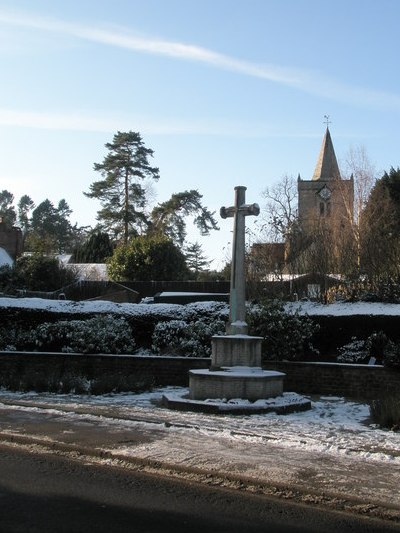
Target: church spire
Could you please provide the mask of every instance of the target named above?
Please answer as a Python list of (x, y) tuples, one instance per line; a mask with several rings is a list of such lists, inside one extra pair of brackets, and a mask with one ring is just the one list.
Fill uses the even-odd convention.
[(326, 181), (336, 179), (341, 179), (340, 173), (335, 153), (330, 133), (328, 123), (326, 130), (313, 176), (311, 180), (321, 180)]

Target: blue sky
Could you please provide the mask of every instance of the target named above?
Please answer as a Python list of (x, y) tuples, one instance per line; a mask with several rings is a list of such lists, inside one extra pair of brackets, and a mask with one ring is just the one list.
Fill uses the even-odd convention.
[[(164, 201), (174, 192), (197, 188), (203, 196), (204, 204), (218, 215), (221, 205), (232, 205), (235, 185), (247, 185), (247, 201), (263, 206), (262, 191), (286, 174), (311, 179), (325, 129), (324, 115), (330, 115), (330, 129), (339, 163), (351, 147), (363, 147), (379, 172), (400, 166), (399, 138), (400, 92), (398, 22), (400, 18), (399, 0), (337, 0), (333, 2), (311, 0), (0, 0), (0, 61), (1, 69), (0, 100), (0, 188), (10, 190), (17, 198), (28, 193), (37, 204), (46, 198), (56, 203), (64, 197), (73, 210), (72, 222), (94, 225), (99, 203), (82, 195), (99, 176), (93, 170), (93, 163), (100, 163), (106, 154), (104, 146), (117, 131), (140, 131), (147, 147), (154, 150), (153, 163), (160, 168), (161, 178), (154, 188), (156, 203)], [(216, 268), (228, 257), (232, 220), (220, 220), (221, 231), (203, 239), (190, 227), (189, 241), (199, 241)]]

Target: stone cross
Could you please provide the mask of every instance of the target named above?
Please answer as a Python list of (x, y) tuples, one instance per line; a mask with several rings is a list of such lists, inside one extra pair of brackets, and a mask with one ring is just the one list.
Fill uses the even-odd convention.
[(231, 273), (230, 290), (230, 313), (229, 322), (227, 326), (227, 333), (232, 335), (247, 334), (247, 324), (245, 320), (245, 315), (246, 311), (245, 306), (245, 217), (251, 215), (258, 216), (260, 209), (258, 204), (245, 205), (245, 192), (247, 188), (243, 186), (237, 186), (235, 189), (235, 204), (231, 207), (223, 207), (219, 210), (221, 218), (234, 217), (234, 223), (232, 253)]

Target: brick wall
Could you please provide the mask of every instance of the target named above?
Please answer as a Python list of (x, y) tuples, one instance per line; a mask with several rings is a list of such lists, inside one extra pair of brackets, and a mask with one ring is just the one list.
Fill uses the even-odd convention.
[(299, 362), (275, 362), (268, 365), (270, 369), (285, 372), (284, 390), (307, 394), (337, 395), (361, 399), (372, 399), (386, 393), (391, 394), (395, 392), (400, 393), (400, 371), (390, 370), (382, 366), (341, 364), (331, 363)]
[[(188, 373), (190, 369), (209, 368), (210, 358), (161, 357), (157, 356), (144, 357), (121, 355), (92, 355), (45, 353), (0, 352), (0, 386), (18, 390), (22, 383), (25, 390), (47, 390), (49, 384), (65, 382), (72, 376), (77, 376), (102, 383), (102, 392), (112, 391), (117, 385), (119, 390), (135, 390), (135, 385), (147, 387), (154, 386), (188, 386)], [(356, 365), (304, 362), (271, 362), (266, 366), (270, 369), (285, 372), (284, 390), (307, 394), (339, 395), (351, 398), (371, 399), (386, 393), (400, 392), (400, 373), (380, 366)]]
[(96, 382), (101, 385), (101, 392), (109, 392), (116, 388), (120, 391), (128, 391), (143, 387), (172, 385), (177, 386), (188, 386), (189, 379), (188, 373), (191, 368), (207, 368), (210, 364), (210, 358), (198, 359), (179, 357), (164, 357), (156, 356), (144, 357), (124, 355), (105, 355), (13, 352), (0, 352), (0, 386), (14, 390), (57, 390), (57, 384), (64, 383), (63, 389), (68, 390), (68, 381), (72, 384), (76, 383), (76, 378), (81, 378)]

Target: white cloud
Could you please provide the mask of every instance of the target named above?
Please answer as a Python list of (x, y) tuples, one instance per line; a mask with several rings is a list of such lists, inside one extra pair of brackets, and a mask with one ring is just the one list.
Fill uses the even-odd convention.
[(24, 111), (5, 109), (0, 109), (0, 125), (5, 126), (12, 126), (56, 130), (72, 130), (95, 131), (108, 131), (113, 129), (112, 124), (100, 119), (83, 117), (79, 115), (56, 113)]
[(275, 66), (260, 65), (238, 59), (201, 47), (189, 44), (136, 35), (125, 28), (117, 27), (110, 29), (91, 27), (73, 23), (64, 22), (53, 18), (0, 10), (0, 23), (8, 25), (64, 34), (90, 41), (136, 51), (199, 62), (247, 75), (287, 84), (294, 84), (301, 83), (303, 73), (294, 69), (287, 69)]
[(372, 106), (381, 109), (389, 109), (400, 110), (400, 98), (398, 94), (377, 91), (356, 87), (327, 78), (323, 74), (306, 70), (282, 67), (274, 65), (259, 64), (222, 54), (203, 47), (161, 39), (136, 35), (128, 29), (119, 27), (107, 28), (96, 27), (61, 21), (53, 18), (12, 11), (0, 10), (0, 24), (22, 28), (27, 28), (71, 36), (93, 42), (114, 46), (139, 52), (147, 53), (200, 63), (248, 76), (254, 77), (289, 86), (308, 93), (334, 100), (349, 103), (353, 105)]
[[(103, 132), (129, 131), (135, 123), (135, 128), (145, 134), (158, 135), (211, 135), (235, 137), (236, 136), (252, 138), (263, 137), (287, 137), (290, 133), (284, 132), (267, 125), (248, 122), (239, 122), (226, 120), (204, 119), (192, 120), (164, 119), (160, 118), (154, 119), (141, 116), (128, 117), (108, 116), (89, 116), (84, 113), (25, 111), (0, 108), (0, 126), (30, 128), (49, 130), (72, 131)], [(304, 134), (293, 132), (293, 137), (304, 136)]]

